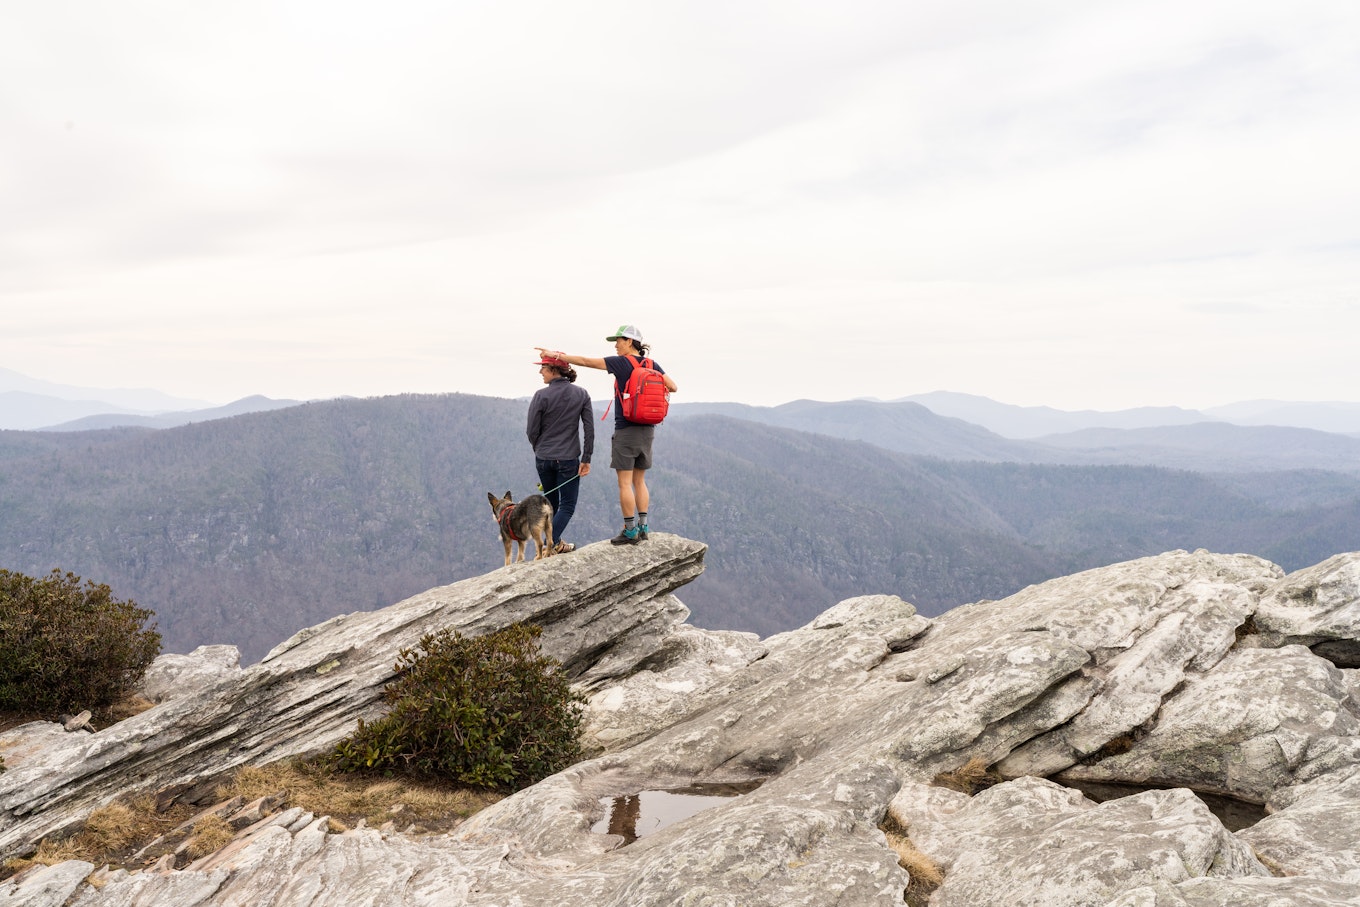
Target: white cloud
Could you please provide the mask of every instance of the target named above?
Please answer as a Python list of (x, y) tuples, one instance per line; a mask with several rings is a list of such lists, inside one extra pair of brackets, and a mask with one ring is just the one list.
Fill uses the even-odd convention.
[[(1357, 326), (1360, 233), (1360, 10), (1341, 2), (846, 3), (290, 3), (98, 4), (57, 0), (7, 13), (0, 55), (0, 196), (0, 295), (6, 318), (0, 362), (39, 377), (75, 383), (141, 385), (223, 400), (256, 392), (292, 397), (444, 390), (520, 395), (534, 388), (522, 358), (539, 342), (599, 350), (605, 332), (624, 319), (642, 324), (688, 400), (892, 397), (941, 388), (1056, 406), (1207, 405), (1251, 397), (1360, 399), (1360, 381), (1341, 362)], [(731, 383), (745, 361), (774, 352), (795, 367), (776, 387), (746, 390)]]

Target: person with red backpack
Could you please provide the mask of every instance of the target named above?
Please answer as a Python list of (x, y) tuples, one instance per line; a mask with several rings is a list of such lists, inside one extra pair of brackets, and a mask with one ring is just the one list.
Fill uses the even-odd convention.
[(610, 541), (617, 545), (636, 544), (647, 539), (649, 531), (648, 520), (649, 493), (645, 479), (646, 472), (652, 465), (652, 444), (656, 425), (665, 417), (669, 394), (677, 391), (676, 382), (656, 363), (648, 357), (649, 348), (636, 326), (625, 324), (605, 339), (615, 344), (615, 355), (599, 358), (572, 355), (537, 347), (540, 357), (561, 360), (572, 365), (606, 370), (614, 379), (614, 396), (611, 405), (615, 414), (614, 432), (611, 438), (611, 468), (616, 471), (624, 529)]

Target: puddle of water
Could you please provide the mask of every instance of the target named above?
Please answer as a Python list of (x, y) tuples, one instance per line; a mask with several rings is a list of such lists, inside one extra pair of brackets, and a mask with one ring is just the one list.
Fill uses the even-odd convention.
[(600, 798), (605, 808), (605, 816), (590, 828), (593, 833), (621, 835), (625, 845), (734, 797), (748, 793), (759, 786), (759, 781), (741, 784), (695, 784), (684, 788), (668, 790), (644, 790), (637, 793), (611, 798)]
[[(1264, 806), (1204, 792), (1192, 791), (1220, 821), (1228, 831), (1234, 832), (1251, 827), (1267, 816)], [(1079, 790), (1087, 797), (1097, 802), (1117, 799), (1153, 789), (1162, 789), (1130, 785), (1090, 782), (1061, 781), (1066, 786)]]

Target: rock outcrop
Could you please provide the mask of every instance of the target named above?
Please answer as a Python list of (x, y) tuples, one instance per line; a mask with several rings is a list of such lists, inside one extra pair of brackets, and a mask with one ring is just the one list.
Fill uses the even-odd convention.
[[(192, 786), (229, 768), (327, 747), (375, 710), (398, 649), (443, 624), (478, 633), (526, 619), (543, 625), (545, 647), (590, 697), (588, 740), (599, 754), (481, 811), (450, 834), (415, 837), (363, 828), (332, 834), (323, 818), (294, 810), (263, 820), (228, 847), (187, 868), (108, 873), (72, 860), (0, 883), (0, 901), (37, 905), (225, 904), (558, 905), (901, 905), (1081, 905), (1181, 907), (1360, 904), (1360, 648), (1360, 554), (1343, 555), (1289, 576), (1259, 558), (1182, 550), (1034, 585), (1003, 601), (968, 604), (930, 621), (894, 595), (869, 595), (842, 602), (800, 630), (767, 637), (695, 629), (673, 592), (702, 570), (702, 544), (658, 535), (645, 545), (620, 549), (604, 544), (435, 590), (378, 612), (345, 616), (298, 634), (252, 668), (208, 667), (196, 689), (92, 736), (32, 725), (0, 736), (10, 771), (0, 777), (0, 849), (15, 854), (123, 792)], [(742, 792), (634, 841), (603, 817), (642, 792), (684, 789), (698, 782)], [(941, 780), (966, 767), (991, 767), (969, 794), (943, 785)], [(944, 875), (932, 894), (918, 886), (932, 862)]]
[(0, 776), (0, 857), (10, 856), (38, 838), (72, 827), (95, 808), (121, 795), (194, 785), (240, 765), (269, 763), (289, 756), (326, 749), (353, 731), (357, 719), (377, 717), (383, 688), (393, 677), (399, 650), (415, 646), (424, 634), (445, 625), (469, 633), (487, 632), (521, 621), (543, 625), (542, 649), (589, 685), (629, 671), (686, 612), (669, 593), (701, 573), (704, 545), (670, 535), (625, 557), (602, 544), (587, 558), (562, 558), (545, 571), (536, 564), (519, 564), (419, 595), (383, 610), (342, 615), (292, 636), (250, 669), (230, 669), (231, 655), (216, 650), (192, 673), (176, 655), (149, 671), (153, 697), (164, 697), (162, 677), (177, 677), (196, 694), (178, 696), (97, 734), (54, 735), (45, 725), (15, 729), (0, 740), (46, 740), (36, 753), (28, 742), (3, 751), (9, 771)]

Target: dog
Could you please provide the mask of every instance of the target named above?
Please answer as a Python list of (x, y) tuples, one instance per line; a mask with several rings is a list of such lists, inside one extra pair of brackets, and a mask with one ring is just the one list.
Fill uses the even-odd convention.
[(518, 561), (523, 563), (530, 538), (534, 541), (536, 552), (535, 561), (555, 554), (552, 525), (553, 509), (546, 497), (540, 494), (531, 495), (518, 503), (513, 502), (511, 492), (507, 491), (503, 498), (497, 498), (492, 492), (487, 495), (494, 518), (498, 525), (505, 556), (504, 565), (509, 566), (512, 562), (512, 543), (518, 543)]

